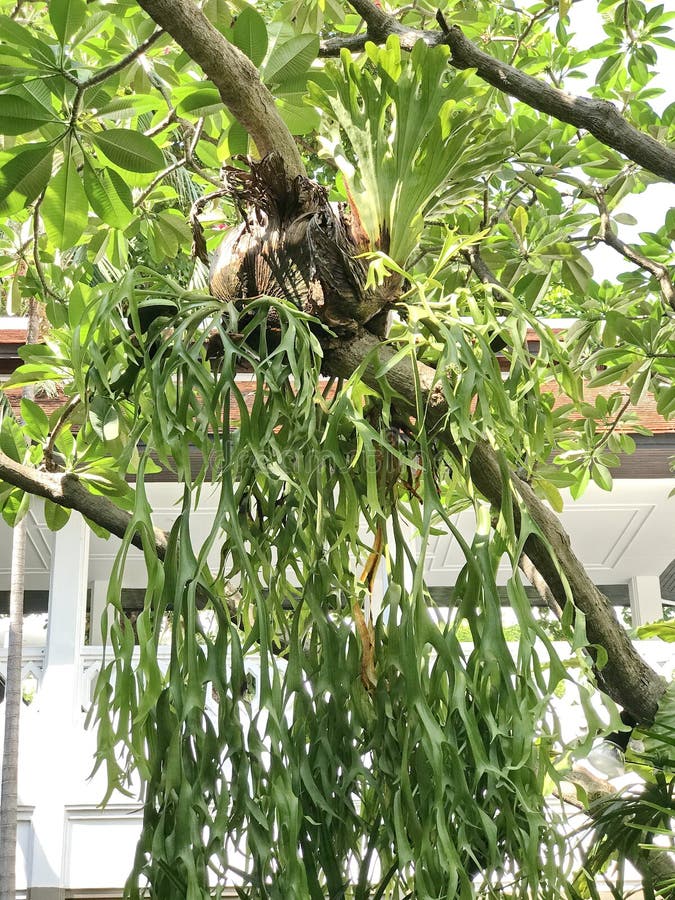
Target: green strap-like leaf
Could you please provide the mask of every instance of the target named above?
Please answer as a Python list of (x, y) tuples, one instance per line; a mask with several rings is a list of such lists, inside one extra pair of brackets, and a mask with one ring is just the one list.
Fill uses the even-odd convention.
[(142, 173), (151, 173), (160, 170), (164, 165), (164, 157), (161, 151), (152, 140), (139, 132), (121, 128), (114, 128), (91, 136), (96, 145), (109, 161), (123, 169), (133, 172)]
[(75, 245), (86, 228), (89, 208), (81, 177), (72, 158), (70, 157), (47, 186), (41, 209), (47, 235), (52, 244), (62, 250)]
[(49, 17), (55, 32), (62, 47), (69, 39), (84, 23), (87, 12), (86, 0), (49, 0)]
[(22, 97), (9, 93), (0, 95), (0, 133), (7, 135), (18, 135), (32, 131), (49, 122), (58, 121), (55, 114), (50, 115), (42, 106), (36, 103), (32, 103)]

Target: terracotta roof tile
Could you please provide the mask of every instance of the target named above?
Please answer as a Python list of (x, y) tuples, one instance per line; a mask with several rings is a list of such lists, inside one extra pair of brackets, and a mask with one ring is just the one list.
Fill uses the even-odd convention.
[(25, 344), (26, 338), (26, 329), (22, 328), (14, 329), (0, 328), (0, 345), (21, 345)]
[[(655, 399), (652, 393), (647, 393), (637, 408), (631, 405), (627, 411), (637, 416), (639, 424), (649, 429), (656, 434), (675, 434), (675, 419), (667, 421), (657, 412)], [(596, 397), (600, 395), (608, 397), (616, 393), (622, 393), (627, 400), (629, 391), (622, 385), (608, 385), (597, 388), (591, 388), (587, 386), (584, 389), (584, 400), (590, 403), (594, 403)], [(556, 396), (555, 407), (570, 402), (568, 397), (562, 393), (556, 382), (548, 382), (543, 385), (542, 389), (552, 393)], [(617, 426), (617, 431), (631, 432), (631, 422)]]
[[(675, 420), (667, 421), (657, 413), (655, 400), (652, 394), (647, 394), (636, 411), (635, 407), (629, 407), (629, 412), (637, 413), (639, 424), (649, 429), (656, 434), (675, 434)], [(65, 402), (65, 396), (59, 388), (57, 397), (37, 397), (36, 401), (48, 416)], [(238, 379), (238, 386), (248, 409), (252, 408), (256, 387), (255, 379)], [(584, 397), (588, 402), (593, 403), (597, 395), (609, 396), (617, 391), (617, 387), (611, 385), (595, 389), (585, 388)], [(544, 385), (544, 389), (556, 395), (556, 407), (570, 401), (561, 393), (556, 383), (550, 382)], [(19, 413), (21, 389), (9, 389), (6, 393), (15, 412)], [(233, 396), (230, 401), (230, 421), (234, 423), (239, 420), (239, 405)], [(617, 430), (631, 432), (631, 422), (619, 426)]]

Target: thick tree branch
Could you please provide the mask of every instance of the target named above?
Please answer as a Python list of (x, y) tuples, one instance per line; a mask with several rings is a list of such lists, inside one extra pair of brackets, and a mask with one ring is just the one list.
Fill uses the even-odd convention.
[(370, 41), (377, 44), (384, 43), (390, 34), (396, 34), (399, 38), (401, 48), (410, 52), (417, 41), (422, 40), (429, 46), (437, 46), (446, 42), (441, 32), (409, 28), (399, 23), (391, 17), (389, 19), (386, 29), (382, 29), (379, 34), (369, 26), (368, 31), (364, 34), (349, 36), (331, 37), (320, 42), (319, 57), (327, 58), (339, 56), (342, 49), (358, 52), (364, 48), (366, 42)]
[(392, 17), (381, 8), (370, 0), (349, 0), (351, 6), (363, 19), (367, 24), (369, 33), (377, 35), (378, 34), (385, 36), (389, 33)]
[[(443, 21), (444, 30), (436, 31), (407, 29), (391, 17), (378, 10), (377, 19), (372, 12), (367, 15), (359, 9), (368, 25), (367, 35), (359, 37), (358, 46), (349, 38), (341, 41), (335, 38), (323, 42), (320, 51), (321, 56), (338, 56), (342, 47), (357, 49), (369, 40), (381, 44), (389, 34), (399, 34), (402, 48), (410, 50), (417, 40), (422, 39), (431, 47), (446, 43), (451, 49), (450, 64), (459, 69), (475, 69), (478, 76), (499, 90), (520, 100), (531, 107), (589, 132), (604, 144), (616, 150), (634, 162), (664, 179), (675, 183), (675, 151), (632, 126), (619, 112), (611, 102), (582, 97), (576, 97), (520, 70), (482, 51), (466, 38), (458, 26), (447, 27)], [(374, 6), (365, 1), (358, 6)]]
[[(557, 518), (536, 495), (526, 482), (512, 474), (512, 489), (540, 531), (541, 537), (532, 535), (526, 540), (525, 553), (532, 567), (541, 577), (559, 606), (564, 607), (568, 599), (565, 581), (575, 605), (585, 615), (587, 636), (593, 653), (593, 645), (602, 646), (607, 653), (607, 664), (597, 674), (600, 688), (642, 723), (652, 723), (665, 685), (663, 679), (641, 659), (615, 615), (608, 600), (593, 583), (571, 548), (569, 538)], [(398, 412), (415, 417), (417, 408), (415, 384), (419, 383), (426, 409), (426, 424), (438, 430), (437, 435), (459, 459), (462, 455), (445, 426), (448, 408), (436, 380), (436, 372), (429, 367), (418, 364), (416, 373), (409, 358), (395, 362), (396, 349), (383, 344), (367, 330), (361, 330), (351, 341), (331, 347), (325, 351), (324, 369), (329, 374), (347, 378), (358, 368), (364, 366), (362, 378), (371, 387), (378, 390), (386, 367), (386, 380), (395, 397)], [(498, 509), (503, 502), (503, 481), (497, 453), (487, 441), (481, 440), (473, 448), (469, 462), (472, 481), (481, 494)], [(520, 528), (519, 504), (513, 503), (516, 526)]]
[(358, 52), (363, 50), (367, 41), (372, 40), (368, 33), (348, 36), (337, 36), (325, 39), (320, 42), (319, 51), (319, 57), (328, 58), (339, 56), (342, 49), (346, 49), (352, 52)]
[(453, 25), (444, 36), (451, 50), (451, 64), (459, 69), (474, 68), (480, 77), (501, 91), (510, 94), (533, 108), (591, 133), (606, 146), (613, 148), (651, 172), (671, 182), (675, 182), (675, 151), (664, 145), (630, 125), (613, 104), (607, 101), (573, 96), (521, 71), (483, 52), (467, 39), (459, 27)]
[[(31, 494), (76, 511), (118, 537), (124, 538), (132, 516), (105, 497), (90, 493), (80, 479), (75, 475), (68, 473), (56, 473), (42, 472), (34, 468), (18, 463), (0, 450), (0, 480)], [(168, 544), (168, 535), (163, 531), (155, 527), (154, 531), (157, 555), (161, 560), (165, 556)], [(143, 549), (140, 534), (135, 534), (131, 541), (138, 549)]]
[[(75, 474), (42, 472), (34, 468), (18, 463), (0, 450), (0, 482), (4, 482), (35, 496), (48, 500), (65, 508), (72, 509), (119, 538), (125, 537), (132, 519), (131, 515), (104, 496), (92, 494)], [(239, 620), (238, 604), (241, 598), (237, 589), (231, 585), (227, 587), (225, 601), (235, 621)], [(168, 534), (154, 526), (155, 549), (159, 559), (164, 560), (168, 546)], [(136, 531), (130, 542), (139, 549), (144, 550), (140, 533)], [(198, 596), (208, 600), (207, 595), (198, 586)]]
[(259, 72), (246, 55), (228, 41), (210, 22), (192, 0), (139, 0), (139, 4), (151, 18), (173, 38), (203, 70), (217, 88), (224, 104), (251, 136), (261, 156), (274, 151), (280, 154), (284, 160), (288, 174), (292, 177), (305, 174), (305, 168), (295, 142), (277, 110), (273, 96), (260, 80)]

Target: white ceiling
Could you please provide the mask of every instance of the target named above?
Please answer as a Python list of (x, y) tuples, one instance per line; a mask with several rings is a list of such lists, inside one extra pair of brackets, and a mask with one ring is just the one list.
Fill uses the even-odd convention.
[[(570, 535), (573, 549), (597, 584), (624, 584), (634, 575), (659, 575), (675, 556), (675, 497), (668, 499), (668, 495), (675, 485), (673, 479), (616, 479), (611, 493), (604, 492), (594, 485), (590, 485), (583, 497), (575, 502), (568, 495), (561, 519), (563, 525)], [(426, 577), (430, 585), (452, 585), (463, 565), (463, 558), (456, 542), (450, 536), (442, 535), (431, 539), (426, 565)], [(469, 539), (473, 532), (474, 514), (466, 512), (456, 517), (455, 524), (463, 535)]]

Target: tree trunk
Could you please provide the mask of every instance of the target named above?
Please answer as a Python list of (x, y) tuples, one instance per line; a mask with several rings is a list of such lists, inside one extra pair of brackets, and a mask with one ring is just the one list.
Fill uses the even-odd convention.
[(5, 726), (2, 771), (2, 790), (0, 802), (0, 900), (15, 900), (18, 784), (19, 744), (19, 722), (22, 697), (22, 651), (26, 526), (27, 520), (25, 515), (14, 527), (11, 568), (9, 638), (5, 702)]
[[(5, 726), (2, 767), (0, 803), (0, 900), (15, 900), (19, 748), (19, 725), (22, 697), (22, 654), (24, 598), (25, 555), (28, 509), (13, 529), (10, 591), (7, 674), (5, 693)], [(28, 304), (27, 344), (38, 343), (42, 317), (40, 304), (32, 298)], [(34, 388), (28, 387), (23, 389), (23, 396), (33, 400)]]

